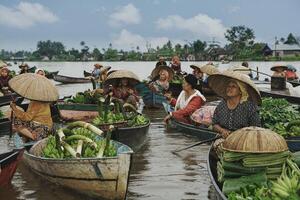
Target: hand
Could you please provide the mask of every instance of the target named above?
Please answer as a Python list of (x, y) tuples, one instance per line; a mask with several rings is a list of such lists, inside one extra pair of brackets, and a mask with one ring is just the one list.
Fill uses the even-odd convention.
[(225, 139), (229, 136), (231, 132), (229, 130), (225, 129), (224, 128), (221, 132), (222, 137)]
[(132, 94), (130, 95), (134, 94), (134, 91), (133, 90), (129, 88), (128, 90), (129, 94)]
[(171, 100), (172, 96), (170, 93), (165, 93), (164, 96), (168, 99), (166, 100)]
[(170, 120), (172, 116), (171, 115), (167, 115), (164, 119), (164, 123), (167, 124), (169, 120)]

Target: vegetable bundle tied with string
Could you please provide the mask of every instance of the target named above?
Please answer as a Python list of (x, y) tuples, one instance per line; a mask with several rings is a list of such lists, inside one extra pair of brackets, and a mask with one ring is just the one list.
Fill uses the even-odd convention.
[(68, 158), (91, 158), (112, 157), (117, 155), (117, 148), (110, 140), (112, 132), (114, 128), (113, 126), (110, 127), (107, 133), (105, 138), (100, 137), (103, 132), (99, 129), (91, 124), (82, 121), (78, 121), (69, 124), (66, 128), (60, 128), (54, 136), (49, 136), (47, 143), (42, 152), (44, 157), (49, 158), (63, 159)]

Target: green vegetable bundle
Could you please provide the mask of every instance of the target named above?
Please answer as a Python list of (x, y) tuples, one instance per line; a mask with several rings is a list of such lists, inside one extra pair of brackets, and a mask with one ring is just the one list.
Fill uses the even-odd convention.
[(97, 104), (98, 101), (101, 96), (102, 98), (102, 94), (97, 93), (93, 93), (89, 90), (85, 90), (87, 91), (75, 93), (77, 94), (71, 98), (65, 99), (65, 102), (75, 103), (86, 104)]
[(130, 119), (128, 119), (128, 126), (131, 127), (146, 125), (148, 122), (149, 124), (149, 119), (143, 115), (138, 114), (134, 116)]
[(46, 146), (42, 149), (42, 155), (47, 158), (65, 159), (66, 158), (86, 158), (99, 157), (97, 158), (106, 157), (112, 157), (117, 155), (117, 148), (110, 140), (112, 128), (111, 127), (106, 136), (106, 138), (100, 138), (99, 135), (103, 132), (92, 125), (84, 122), (73, 122), (65, 128), (58, 130), (55, 136), (49, 136)]
[(282, 99), (263, 98), (262, 103), (261, 109), (260, 110), (260, 114), (263, 124), (264, 127), (270, 129), (283, 136), (283, 137), (296, 136), (300, 136), (300, 113), (295, 105), (290, 104), (287, 100), (283, 99)]
[(4, 114), (0, 109), (0, 119), (4, 118)]

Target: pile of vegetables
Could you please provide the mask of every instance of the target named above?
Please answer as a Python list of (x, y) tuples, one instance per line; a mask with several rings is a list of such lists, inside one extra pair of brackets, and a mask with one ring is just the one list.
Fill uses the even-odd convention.
[(263, 126), (272, 130), (286, 138), (286, 137), (295, 136), (300, 136), (300, 113), (295, 106), (291, 104), (287, 101), (285, 99), (281, 99), (263, 98), (262, 103), (262, 105), (260, 111), (260, 116), (262, 120)]
[(89, 90), (82, 92), (80, 92), (76, 93), (76, 95), (70, 98), (64, 100), (65, 102), (72, 103), (89, 104), (97, 104), (99, 98), (103, 96), (102, 95), (101, 93), (93, 92)]
[(0, 109), (0, 119), (4, 118), (4, 114)]
[(295, 157), (291, 152), (287, 151), (276, 153), (263, 153), (259, 154), (255, 153), (245, 153), (224, 151), (217, 165), (218, 179), (219, 182), (223, 183), (222, 191), (227, 196), (229, 200), (261, 200), (300, 199), (300, 169), (298, 168), (296, 160), (300, 161), (300, 153), (298, 153), (297, 159)]
[(99, 137), (103, 132), (99, 129), (91, 124), (82, 121), (78, 121), (69, 124), (66, 128), (60, 128), (54, 136), (49, 136), (47, 142), (46, 146), (42, 149), (42, 156), (48, 158), (62, 159), (69, 158), (90, 158), (94, 157), (98, 158), (105, 157), (112, 157), (117, 155), (117, 148), (110, 140), (111, 134), (114, 127), (112, 125), (109, 130), (106, 134), (106, 138)]
[(170, 83), (181, 84), (183, 83), (183, 76), (176, 74), (172, 77), (174, 78), (170, 81)]

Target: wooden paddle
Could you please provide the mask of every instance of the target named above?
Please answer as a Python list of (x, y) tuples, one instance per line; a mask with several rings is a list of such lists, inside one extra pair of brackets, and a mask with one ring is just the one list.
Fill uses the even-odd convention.
[(183, 148), (177, 149), (171, 152), (174, 154), (175, 154), (181, 151), (192, 148), (193, 147), (198, 146), (202, 144), (212, 142), (218, 139), (222, 138), (223, 137), (219, 135), (214, 138), (209, 139), (205, 140), (195, 143)]

